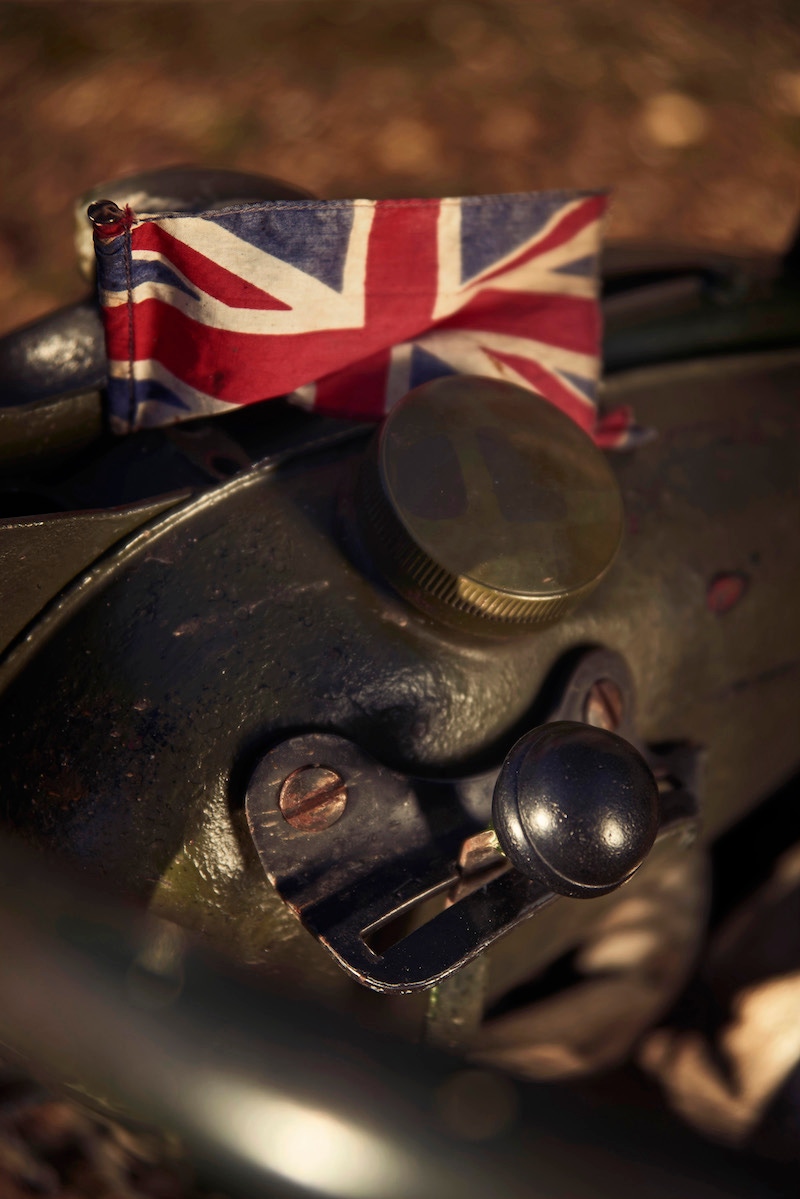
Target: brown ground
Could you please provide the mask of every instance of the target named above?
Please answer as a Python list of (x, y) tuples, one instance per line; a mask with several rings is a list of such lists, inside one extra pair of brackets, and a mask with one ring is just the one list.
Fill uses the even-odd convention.
[(0, 209), (0, 329), (13, 326), (81, 293), (71, 246), (70, 200), (95, 182), (123, 173), (184, 161), (276, 173), (323, 196), (445, 194), (581, 185), (614, 187), (611, 235), (709, 239), (767, 247), (783, 245), (800, 204), (800, 9), (794, 0), (759, 0), (759, 4), (710, 0), (264, 0), (259, 3), (28, 3), (0, 3), (0, 132), (5, 168)]
[[(7, 329), (81, 293), (71, 241), (71, 199), (96, 181), (161, 165), (189, 162), (270, 172), (323, 196), (449, 194), (561, 186), (614, 187), (611, 235), (710, 240), (775, 249), (785, 243), (800, 207), (800, 7), (793, 1), (688, 0), (263, 0), (259, 3), (116, 3), (0, 3), (0, 133), (4, 170), (0, 210), (0, 329)], [(64, 1199), (188, 1195), (180, 1177), (61, 1103), (19, 1110), (0, 1084), (0, 1199), (45, 1193)]]

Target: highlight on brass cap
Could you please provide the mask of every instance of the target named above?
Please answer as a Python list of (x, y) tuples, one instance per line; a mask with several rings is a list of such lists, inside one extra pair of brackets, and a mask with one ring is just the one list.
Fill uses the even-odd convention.
[(595, 587), (611, 565), (621, 540), (623, 511), (619, 486), (603, 454), (572, 420), (547, 401), (516, 385), (475, 376), (446, 376), (413, 389), (390, 411), (365, 458), (357, 490), (357, 511), (364, 540), (378, 569), (403, 596), (427, 613), (463, 628), (487, 631), (520, 630), (559, 619)]

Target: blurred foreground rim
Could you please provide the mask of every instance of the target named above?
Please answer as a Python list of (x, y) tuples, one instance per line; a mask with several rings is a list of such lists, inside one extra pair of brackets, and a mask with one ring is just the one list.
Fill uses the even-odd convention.
[(248, 1196), (303, 1195), (413, 1199), (483, 1199), (489, 1192), (531, 1199), (605, 1199), (633, 1186), (644, 1199), (754, 1198), (787, 1194), (749, 1158), (715, 1148), (660, 1113), (613, 1110), (559, 1087), (516, 1084), (501, 1076), (465, 1070), (460, 1062), (379, 1039), (316, 1003), (264, 991), (250, 974), (187, 943), (176, 926), (146, 917), (54, 875), (22, 845), (0, 840), (0, 928), (5, 964), (0, 976), (0, 1039), (35, 1073), (125, 1120), (167, 1129), (185, 1142), (202, 1178)]

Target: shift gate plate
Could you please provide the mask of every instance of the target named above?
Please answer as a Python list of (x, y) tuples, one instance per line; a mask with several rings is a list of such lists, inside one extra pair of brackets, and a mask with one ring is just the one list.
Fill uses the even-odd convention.
[[(347, 739), (328, 733), (309, 733), (283, 741), (261, 759), (251, 779), (246, 796), (247, 822), (263, 867), (278, 893), (303, 924), (360, 983), (380, 992), (408, 992), (431, 987), (477, 956), (496, 940), (559, 896), (513, 869), (488, 868), (483, 884), (479, 874), (466, 880), (457, 863), (465, 841), (488, 829), (497, 771), (457, 780), (410, 779), (381, 765)], [(617, 730), (644, 752), (662, 787), (660, 836), (679, 829), (692, 834), (697, 824), (696, 782), (697, 752), (683, 745), (667, 753), (654, 753), (639, 744), (634, 731), (632, 682), (624, 660), (609, 651), (589, 650), (573, 667), (549, 713), (549, 720), (580, 719), (589, 689), (597, 677), (615, 682), (623, 699), (625, 717)], [(280, 796), (285, 779), (306, 765), (329, 770), (339, 776), (347, 795), (343, 813), (331, 826), (315, 831), (293, 827), (280, 812)], [(382, 949), (374, 934), (442, 892), (448, 894), (443, 910)]]

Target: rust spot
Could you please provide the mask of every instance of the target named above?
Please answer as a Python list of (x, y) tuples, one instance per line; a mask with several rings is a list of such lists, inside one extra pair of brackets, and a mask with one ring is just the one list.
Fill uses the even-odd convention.
[(743, 597), (749, 588), (750, 578), (743, 571), (717, 573), (711, 580), (707, 590), (706, 601), (708, 610), (716, 615), (722, 615), (733, 609)]

